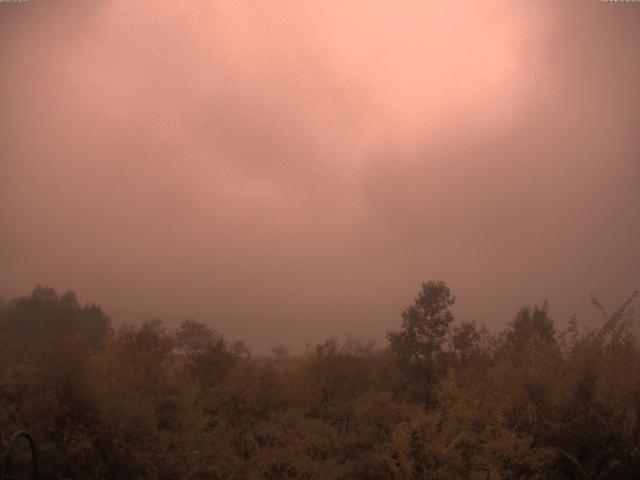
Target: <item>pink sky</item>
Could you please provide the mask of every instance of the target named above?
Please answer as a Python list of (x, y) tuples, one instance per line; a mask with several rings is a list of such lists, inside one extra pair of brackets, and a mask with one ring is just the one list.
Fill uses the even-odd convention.
[(411, 302), (422, 280), (445, 279), (458, 297), (457, 315), (503, 329), (519, 307), (548, 299), (561, 326), (574, 310), (589, 316), (588, 296), (591, 292), (613, 307), (640, 286), (640, 88), (640, 5), (594, 1), (324, 2), (278, 1), (106, 2), (34, 1), (0, 6), (0, 296), (25, 295), (38, 283), (76, 291), (82, 300), (99, 302), (116, 321), (136, 321), (159, 314), (171, 323), (190, 316), (207, 322), (231, 338), (244, 338), (258, 350), (282, 342), (295, 348), (336, 334), (382, 338), (386, 330), (398, 326), (401, 310)]

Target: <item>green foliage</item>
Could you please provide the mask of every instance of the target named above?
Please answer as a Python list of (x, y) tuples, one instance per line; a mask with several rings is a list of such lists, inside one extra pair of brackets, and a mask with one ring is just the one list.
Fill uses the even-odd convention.
[[(174, 335), (175, 353), (182, 357), (191, 378), (203, 389), (209, 388), (221, 382), (236, 362), (238, 354), (230, 351), (224, 337), (204, 324), (191, 319), (182, 322)], [(242, 352), (241, 346), (237, 346), (239, 352)]]
[(111, 331), (108, 319), (97, 306), (80, 306), (74, 294), (39, 287), (29, 296), (0, 304), (0, 441), (5, 442), (12, 431), (25, 427), (36, 437), (45, 480), (134, 478), (157, 479), (323, 479), (366, 480), (629, 479), (640, 478), (640, 345), (633, 329), (632, 297), (611, 314), (594, 298), (593, 303), (603, 322), (597, 330), (584, 330), (574, 316), (565, 332), (558, 332), (546, 305), (522, 308), (505, 330), (494, 337), (471, 322), (455, 323), (450, 309), (455, 299), (444, 282), (426, 282), (414, 303), (403, 312), (401, 330), (389, 333), (389, 346), (376, 347), (373, 342), (331, 340), (307, 349), (305, 356), (251, 357), (242, 342), (229, 346), (222, 335), (201, 322), (186, 320), (174, 331), (167, 331), (159, 319)]
[(402, 329), (398, 332), (393, 331), (388, 333), (391, 349), (399, 355), (405, 363), (413, 365), (427, 364), (432, 361), (433, 354), (440, 351), (443, 345), (450, 325), (454, 319), (450, 309), (455, 300), (445, 283), (432, 281), (423, 284), (422, 289), (412, 305), (407, 308), (402, 314)]
[(6, 306), (0, 306), (0, 338), (4, 337), (6, 341), (18, 342), (24, 344), (39, 344), (50, 341), (55, 341), (55, 337), (71, 337), (76, 341), (80, 342), (88, 348), (97, 348), (107, 339), (111, 332), (110, 319), (104, 314), (99, 306), (92, 304), (81, 306), (78, 302), (75, 294), (71, 290), (59, 296), (54, 289), (38, 286), (33, 291), (30, 296), (13, 299)]
[(404, 372), (401, 388), (409, 398), (416, 399), (421, 398), (426, 408), (434, 405), (434, 385), (440, 372), (438, 357), (441, 353), (454, 318), (450, 308), (456, 301), (446, 284), (441, 281), (432, 281), (422, 284), (422, 288), (413, 305), (409, 306), (402, 314), (402, 327), (400, 331), (390, 331), (387, 336), (390, 343), (390, 349), (397, 357), (400, 369)]
[(532, 343), (543, 343), (552, 344), (556, 343), (555, 330), (554, 322), (549, 315), (549, 306), (546, 300), (542, 306), (525, 307), (520, 310), (503, 335), (504, 342), (509, 347), (513, 349), (518, 353)]

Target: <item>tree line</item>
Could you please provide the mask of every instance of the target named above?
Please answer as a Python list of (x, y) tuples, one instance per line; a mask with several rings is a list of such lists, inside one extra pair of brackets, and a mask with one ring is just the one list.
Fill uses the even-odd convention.
[(457, 322), (451, 310), (456, 299), (443, 281), (424, 282), (414, 302), (402, 312), (399, 328), (388, 333), (385, 345), (353, 340), (342, 342), (332, 339), (308, 348), (302, 357), (290, 357), (282, 348), (274, 359), (252, 357), (243, 342), (230, 342), (208, 325), (189, 318), (170, 332), (159, 319), (113, 329), (109, 317), (96, 304), (80, 304), (73, 291), (60, 295), (52, 288), (38, 287), (29, 295), (0, 303), (0, 451), (14, 431), (27, 428), (37, 440), (43, 479), (302, 479), (396, 480), (449, 479), (640, 479), (640, 349), (634, 329), (633, 295), (613, 313), (591, 297), (601, 321), (597, 329), (586, 329), (573, 316), (567, 329), (558, 332), (547, 303), (521, 308), (503, 331), (493, 334), (472, 322)]

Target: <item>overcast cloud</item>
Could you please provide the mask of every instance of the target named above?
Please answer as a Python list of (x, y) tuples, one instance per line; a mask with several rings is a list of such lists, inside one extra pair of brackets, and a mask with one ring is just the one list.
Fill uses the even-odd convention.
[(207, 322), (231, 338), (245, 338), (257, 351), (281, 342), (296, 348), (337, 334), (382, 338), (417, 292), (421, 281), (444, 279), (458, 297), (457, 315), (502, 329), (520, 306), (549, 300), (560, 325), (572, 312), (587, 313), (590, 292), (613, 307), (640, 286), (640, 4), (591, 1), (482, 2), (284, 1), (34, 1), (0, 7), (0, 296), (25, 295), (38, 283), (76, 291), (81, 300), (99, 302), (117, 323), (161, 316), (171, 323), (190, 316)]

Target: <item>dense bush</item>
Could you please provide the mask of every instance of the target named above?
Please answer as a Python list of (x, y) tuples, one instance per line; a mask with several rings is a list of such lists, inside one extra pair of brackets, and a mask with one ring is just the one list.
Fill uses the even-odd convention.
[(631, 299), (610, 315), (594, 298), (593, 302), (603, 318), (599, 329), (583, 332), (574, 318), (567, 331), (557, 332), (547, 304), (520, 309), (505, 331), (494, 336), (472, 323), (456, 323), (450, 310), (455, 299), (443, 282), (425, 283), (414, 303), (403, 312), (400, 330), (389, 333), (389, 346), (377, 348), (371, 343), (329, 341), (308, 349), (300, 358), (280, 354), (273, 358), (252, 358), (241, 343), (229, 346), (223, 337), (202, 323), (187, 319), (175, 332), (167, 332), (158, 319), (112, 331), (108, 317), (95, 305), (81, 306), (72, 292), (60, 296), (52, 289), (37, 287), (31, 296), (0, 303), (0, 428), (4, 443), (12, 432), (25, 427), (36, 436), (44, 479), (367, 479), (640, 479), (640, 349), (633, 329)]

